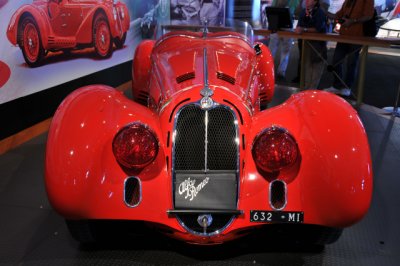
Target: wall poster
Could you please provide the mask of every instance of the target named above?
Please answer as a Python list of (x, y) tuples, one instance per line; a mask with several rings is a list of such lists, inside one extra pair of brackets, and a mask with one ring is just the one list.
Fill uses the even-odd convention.
[(142, 39), (152, 37), (154, 24), (164, 20), (169, 22), (169, 0), (74, 0), (22, 0), (16, 1), (0, 0), (0, 104), (47, 89), (125, 62), (132, 60), (135, 48)]
[(170, 0), (170, 14), (171, 24), (176, 25), (201, 25), (203, 20), (206, 18), (209, 25), (213, 26), (224, 25), (225, 21), (225, 0)]

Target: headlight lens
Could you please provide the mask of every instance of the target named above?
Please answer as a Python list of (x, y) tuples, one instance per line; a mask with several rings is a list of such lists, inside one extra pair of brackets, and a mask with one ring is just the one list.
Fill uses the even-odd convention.
[(274, 128), (269, 128), (257, 136), (253, 144), (252, 153), (253, 159), (258, 167), (264, 171), (269, 172), (275, 172), (291, 166), (298, 160), (299, 152), (297, 144), (293, 137), (285, 130), (280, 128), (272, 127)]
[(113, 152), (115, 157), (119, 164), (127, 168), (132, 169), (141, 169), (153, 162), (156, 157), (158, 153), (159, 148), (158, 141), (156, 137), (145, 125), (139, 123), (135, 123), (126, 126), (119, 131), (115, 137), (113, 141)]

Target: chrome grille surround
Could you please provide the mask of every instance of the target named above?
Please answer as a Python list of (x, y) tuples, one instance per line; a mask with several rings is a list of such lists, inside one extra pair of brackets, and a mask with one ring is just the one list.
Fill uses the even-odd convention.
[[(201, 102), (197, 102), (184, 105), (177, 112), (174, 119), (174, 126), (172, 138), (172, 172), (173, 204), (175, 209), (175, 184), (176, 180), (175, 175), (176, 170), (201, 170), (205, 172), (209, 170), (219, 170), (222, 168), (229, 168), (221, 170), (234, 170), (236, 174), (237, 191), (236, 192), (236, 207), (238, 206), (239, 184), (239, 165), (240, 161), (239, 154), (239, 133), (237, 117), (233, 109), (228, 106), (215, 103), (211, 108), (204, 110), (201, 106)], [(183, 228), (193, 235), (206, 236), (211, 236), (219, 234), (225, 230), (235, 219), (234, 215), (222, 226), (210, 232), (205, 233), (197, 231), (186, 224), (183, 220), (187, 220), (185, 216), (181, 219), (178, 214), (176, 218)], [(193, 132), (195, 134), (185, 134), (192, 137), (182, 139), (197, 149), (189, 148), (181, 144), (180, 136), (182, 132), (181, 127), (187, 126), (185, 129)], [(233, 145), (230, 145), (230, 152), (228, 152), (225, 160), (221, 159), (226, 157), (217, 151), (223, 147), (222, 152), (227, 150), (223, 142), (230, 138), (227, 133), (231, 133)], [(193, 123), (193, 126), (181, 125), (181, 119), (189, 119), (189, 123)], [(221, 121), (227, 124), (231, 121), (232, 125), (227, 127), (217, 126)], [(205, 120), (206, 116), (210, 116), (209, 112), (211, 112), (211, 127)], [(215, 129), (220, 129), (219, 134), (208, 133)], [(189, 114), (196, 116), (191, 118), (184, 117)], [(214, 145), (216, 148), (209, 146)]]

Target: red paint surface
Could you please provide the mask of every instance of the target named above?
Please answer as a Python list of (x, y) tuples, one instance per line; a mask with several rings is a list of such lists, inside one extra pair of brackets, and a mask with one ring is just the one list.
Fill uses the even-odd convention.
[[(255, 229), (260, 225), (250, 222), (250, 210), (272, 210), (268, 200), (270, 181), (257, 168), (251, 154), (254, 139), (267, 128), (277, 127), (287, 130), (297, 143), (301, 159), (298, 163), (279, 172), (276, 179), (291, 180), (287, 185), (287, 204), (283, 211), (304, 211), (304, 223), (340, 228), (354, 224), (365, 215), (370, 205), (372, 190), (372, 167), (369, 147), (365, 131), (356, 111), (344, 100), (330, 93), (318, 91), (307, 91), (294, 95), (283, 104), (263, 111), (259, 108), (261, 92), (268, 101), (273, 95), (273, 62), (267, 47), (261, 47), (262, 55), (256, 55), (252, 46), (234, 33), (209, 33), (207, 39), (196, 33), (178, 33), (155, 43), (146, 42), (137, 49), (133, 63), (136, 69), (133, 73), (135, 102), (114, 89), (103, 85), (95, 85), (77, 90), (67, 97), (54, 115), (49, 133), (46, 154), (46, 186), (50, 203), (63, 216), (69, 219), (104, 219), (139, 220), (168, 227), (176, 238), (193, 243), (206, 244), (220, 243), (239, 237), (240, 230)], [(199, 102), (202, 97), (200, 92), (204, 87), (204, 51), (207, 55), (208, 79), (213, 101), (230, 109), (241, 120), (237, 122), (239, 137), (238, 141), (240, 165), (238, 200), (238, 210), (244, 211), (222, 233), (208, 237), (203, 237), (187, 232), (173, 215), (168, 215), (167, 211), (173, 208), (173, 174), (172, 170), (174, 119), (182, 106)], [(118, 164), (112, 150), (113, 139), (122, 127), (135, 122), (141, 122), (154, 133), (159, 142), (159, 150), (155, 159), (135, 175), (141, 182), (142, 200), (136, 208), (130, 208), (124, 204), (124, 183), (127, 177), (132, 175)], [(178, 83), (176, 76), (195, 71), (194, 77)], [(217, 78), (217, 71), (223, 72), (235, 79), (234, 83)], [(137, 102), (147, 102), (147, 107), (142, 105)]]
[(3, 63), (5, 62), (0, 61), (0, 88), (4, 85), (6, 84), (10, 77), (11, 73), (11, 71), (7, 64)]

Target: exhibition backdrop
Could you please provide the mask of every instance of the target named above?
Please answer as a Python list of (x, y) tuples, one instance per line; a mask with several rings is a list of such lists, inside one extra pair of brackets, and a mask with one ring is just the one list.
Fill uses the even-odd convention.
[[(204, 2), (199, 0), (119, 0), (128, 7), (130, 17), (130, 25), (125, 44), (121, 49), (115, 49), (110, 58), (100, 59), (95, 53), (92, 47), (65, 53), (61, 51), (47, 53), (41, 65), (37, 67), (30, 67), (26, 64), (20, 48), (12, 44), (7, 37), (7, 28), (14, 13), (24, 5), (30, 5), (34, 2), (45, 4), (55, 3), (59, 0), (0, 0), (0, 105), (18, 98), (36, 93), (88, 75), (132, 60), (135, 48), (143, 38), (153, 38), (156, 24), (166, 23), (179, 24), (198, 24), (203, 16), (208, 16), (210, 25), (223, 24), (228, 13), (232, 15), (233, 0), (216, 0)], [(381, 14), (389, 19), (395, 18), (399, 14), (392, 11), (400, 9), (395, 0), (376, 0), (375, 4)], [(271, 3), (271, 0), (253, 0), (253, 9), (258, 9), (251, 15), (259, 20), (258, 25), (265, 25), (261, 10)], [(334, 13), (339, 9), (344, 0), (331, 0), (331, 6), (330, 11)], [(78, 3), (96, 2), (96, 0), (91, 1), (69, 0), (60, 0), (60, 4), (67, 2)]]
[[(142, 39), (142, 23), (142, 18), (147, 17), (149, 24), (153, 19), (160, 21), (169, 19), (169, 0), (121, 0), (129, 8), (130, 18), (130, 25), (125, 44), (121, 49), (115, 49), (111, 57), (105, 59), (101, 59), (96, 56), (92, 47), (64, 53), (62, 51), (56, 52), (49, 52), (45, 57), (41, 65), (33, 68), (28, 66), (25, 62), (20, 48), (11, 44), (6, 35), (8, 25), (13, 14), (25, 4), (31, 5), (34, 0), (26, 0), (12, 1), (0, 0), (0, 104), (7, 102), (20, 97), (32, 94), (81, 77), (122, 63), (132, 59), (135, 47)], [(152, 14), (150, 19), (148, 13)]]

